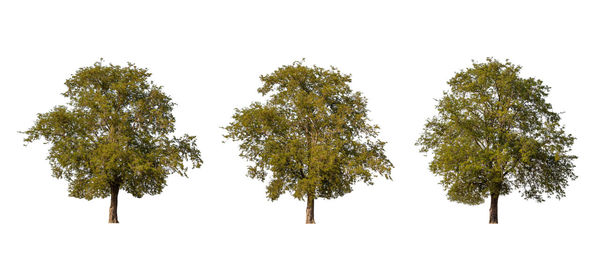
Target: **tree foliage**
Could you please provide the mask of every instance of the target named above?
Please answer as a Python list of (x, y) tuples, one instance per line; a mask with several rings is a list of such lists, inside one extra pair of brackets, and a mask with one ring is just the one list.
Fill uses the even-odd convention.
[(573, 162), (576, 156), (569, 154), (575, 138), (566, 132), (560, 122), (560, 115), (552, 110), (552, 106), (546, 100), (550, 88), (541, 81), (533, 78), (523, 78), (519, 76), (521, 68), (507, 61), (503, 63), (489, 57), (485, 63), (473, 63), (472, 67), (459, 72), (449, 81), (450, 91), (444, 93), (437, 106), (438, 115), (429, 119), (426, 124), (423, 133), (417, 142), (423, 152), (433, 152), (433, 159), (430, 164), (430, 170), (435, 174), (441, 176), (441, 183), (447, 191), (450, 200), (468, 204), (481, 204), (489, 194), (505, 195), (516, 189), (521, 193), (524, 198), (544, 201), (544, 195), (560, 198), (565, 195), (564, 190), (570, 180), (576, 179)]
[(306, 66), (301, 61), (281, 67), (274, 72), (260, 77), (263, 84), (257, 91), (264, 96), (269, 96), (265, 103), (255, 102), (248, 107), (234, 110), (233, 121), (226, 128), (226, 138), (240, 142), (241, 157), (254, 163), (248, 167), (248, 177), (264, 181), (269, 178), (266, 192), (268, 199), (275, 200), (287, 191), (300, 200), (305, 197), (318, 198), (336, 198), (352, 191), (352, 185), (358, 181), (373, 184), (373, 178), (379, 174), (389, 179), (392, 165), (384, 153), (384, 142), (378, 140), (378, 126), (371, 124), (367, 116), (367, 102), (360, 92), (353, 92), (348, 85), (351, 81), (351, 75), (342, 74), (337, 68), (326, 69)]
[(89, 67), (81, 68), (64, 83), (69, 89), (62, 95), (68, 99), (67, 105), (58, 106), (46, 113), (38, 114), (35, 124), (26, 131), (26, 143), (42, 138), (51, 144), (48, 157), (54, 177), (67, 180), (69, 184), (69, 193), (71, 197), (90, 199), (98, 197), (104, 198), (110, 195), (111, 187), (124, 190), (136, 197), (141, 197), (145, 194), (159, 194), (166, 185), (167, 176), (175, 172), (185, 177), (187, 169), (183, 161), (191, 160), (193, 167), (200, 167), (201, 161), (194, 136), (169, 137), (175, 130), (175, 119), (172, 113), (174, 104), (161, 88), (149, 80), (151, 73), (130, 63), (125, 67), (114, 65), (103, 65), (101, 61)]

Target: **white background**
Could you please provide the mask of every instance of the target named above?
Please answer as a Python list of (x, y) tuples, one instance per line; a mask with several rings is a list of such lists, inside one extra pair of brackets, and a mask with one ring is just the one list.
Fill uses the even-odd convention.
[[(400, 260), (526, 260), (598, 260), (600, 200), (598, 166), (598, 114), (600, 42), (600, 10), (594, 2), (510, 1), (418, 1), (410, 2), (292, 1), (133, 2), (123, 1), (2, 1), (0, 5), (0, 109), (1, 113), (0, 147), (2, 171), (0, 194), (0, 260)], [(489, 56), (523, 65), (522, 76), (539, 78), (552, 87), (549, 99), (570, 133), (577, 137), (573, 152), (577, 157), (575, 173), (580, 177), (566, 189), (567, 198), (540, 203), (524, 200), (516, 193), (499, 199), (499, 225), (487, 225), (489, 203), (473, 207), (449, 202), (437, 178), (427, 171), (429, 159), (414, 146), (426, 119), (434, 114), (435, 102), (454, 73), (471, 65), (471, 59), (482, 61)], [(388, 141), (386, 153), (395, 166), (392, 181), (377, 179), (374, 186), (356, 184), (355, 191), (339, 199), (316, 201), (316, 225), (304, 225), (305, 203), (287, 195), (272, 203), (265, 198), (265, 184), (245, 177), (247, 162), (238, 157), (237, 143), (222, 143), (223, 127), (227, 125), (234, 110), (258, 99), (259, 76), (303, 58), (322, 67), (333, 65), (353, 76), (352, 89), (363, 92), (369, 102), (370, 118), (381, 127), (381, 139)], [(80, 67), (91, 65), (100, 58), (123, 66), (128, 60), (151, 70), (153, 78), (176, 103), (177, 134), (196, 135), (205, 165), (190, 171), (188, 179), (172, 175), (163, 194), (138, 199), (122, 192), (119, 199), (119, 225), (107, 225), (109, 199), (82, 200), (68, 197), (66, 181), (52, 178), (46, 157), (49, 146), (40, 141), (24, 148), (20, 132), (32, 125), (36, 115), (66, 101), (59, 93), (65, 91), (64, 81)]]

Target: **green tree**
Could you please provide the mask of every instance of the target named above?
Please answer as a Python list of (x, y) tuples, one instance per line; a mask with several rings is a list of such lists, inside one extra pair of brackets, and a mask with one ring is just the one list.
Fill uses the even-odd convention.
[(472, 205), (481, 204), (488, 195), (491, 200), (489, 223), (494, 224), (498, 223), (497, 206), (499, 196), (508, 194), (516, 188), (525, 199), (534, 199), (540, 202), (544, 201), (544, 196), (560, 198), (566, 195), (564, 191), (569, 181), (577, 178), (573, 172), (575, 156), (569, 154), (575, 138), (565, 132), (564, 127), (560, 125), (560, 115), (552, 111), (552, 106), (545, 100), (551, 88), (535, 78), (523, 78), (519, 76), (521, 68), (507, 61), (503, 63), (489, 57), (485, 63), (473, 63), (472, 67), (457, 73), (454, 77), (447, 82), (451, 87), (450, 91), (444, 93), (437, 106), (438, 115), (428, 120), (423, 133), (417, 142), (423, 152), (433, 152), (433, 159), (430, 164), (430, 170), (436, 175), (441, 176), (441, 183), (447, 192), (449, 200)]
[(172, 110), (175, 105), (162, 89), (149, 80), (151, 73), (130, 63), (125, 67), (111, 65), (103, 65), (101, 60), (92, 66), (81, 68), (64, 83), (69, 89), (62, 95), (69, 100), (66, 106), (57, 106), (47, 113), (38, 114), (35, 124), (25, 132), (25, 144), (41, 138), (51, 145), (48, 157), (54, 177), (67, 180), (69, 184), (69, 196), (88, 199), (111, 197), (109, 212), (109, 223), (118, 223), (117, 212), (118, 193), (122, 189), (138, 198), (146, 194), (159, 194), (166, 185), (167, 176), (174, 173), (187, 177), (184, 161), (191, 161), (193, 167), (200, 167), (201, 161), (194, 136), (168, 137), (175, 130)]
[(389, 180), (392, 165), (383, 152), (385, 143), (377, 139), (379, 126), (371, 125), (367, 115), (366, 100), (360, 92), (353, 92), (348, 85), (351, 81), (351, 76), (343, 74), (334, 67), (328, 70), (314, 66), (308, 67), (299, 62), (295, 62), (291, 65), (281, 67), (274, 72), (260, 77), (263, 84), (257, 91), (270, 99), (263, 103), (254, 102), (249, 107), (235, 110), (233, 121), (226, 128), (226, 138), (240, 142), (241, 157), (254, 163), (248, 167), (248, 177), (264, 181), (271, 174), (266, 190), (267, 197), (271, 200), (277, 200), (283, 193), (290, 192), (294, 198), (307, 201), (306, 224), (314, 224), (314, 200), (318, 198), (333, 199), (352, 191), (352, 185), (358, 181), (373, 184), (373, 178), (380, 174)]

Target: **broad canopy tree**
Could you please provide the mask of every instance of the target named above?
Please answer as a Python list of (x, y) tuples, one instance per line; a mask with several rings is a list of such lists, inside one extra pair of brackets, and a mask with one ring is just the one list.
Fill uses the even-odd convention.
[(69, 184), (69, 196), (88, 199), (110, 197), (109, 223), (118, 223), (117, 211), (118, 193), (123, 190), (138, 198), (146, 194), (159, 194), (165, 186), (168, 175), (175, 173), (187, 177), (187, 167), (183, 161), (191, 161), (193, 167), (200, 167), (201, 163), (200, 153), (196, 146), (195, 137), (186, 134), (181, 137), (169, 137), (175, 130), (175, 119), (172, 113), (174, 104), (161, 88), (149, 80), (151, 73), (130, 63), (124, 67), (113, 65), (104, 65), (101, 60), (92, 66), (81, 68), (64, 83), (69, 88), (62, 95), (68, 99), (68, 104), (57, 106), (47, 113), (38, 114), (35, 124), (26, 131), (26, 144), (42, 138), (51, 145), (48, 157), (54, 177), (67, 180)]
[(389, 179), (392, 165), (384, 153), (384, 142), (378, 140), (378, 126), (371, 124), (367, 116), (367, 102), (360, 92), (353, 92), (348, 85), (351, 81), (351, 75), (342, 74), (337, 68), (326, 69), (306, 66), (301, 62), (295, 62), (291, 65), (283, 66), (272, 73), (260, 77), (263, 84), (257, 91), (268, 99), (265, 103), (255, 102), (248, 107), (235, 110), (232, 122), (226, 128), (225, 138), (240, 142), (240, 156), (252, 162), (248, 169), (247, 176), (263, 181), (268, 180), (266, 190), (267, 198), (275, 200), (288, 191), (295, 198), (307, 201), (306, 224), (315, 223), (314, 214), (314, 201), (318, 198), (333, 199), (352, 191), (352, 185), (359, 181), (373, 185), (373, 178), (379, 175)]
[(472, 205), (481, 204), (488, 195), (491, 200), (489, 219), (490, 225), (498, 222), (498, 197), (517, 189), (525, 199), (534, 199), (541, 203), (547, 197), (554, 196), (559, 199), (565, 195), (564, 190), (569, 181), (576, 179), (573, 169), (576, 156), (569, 154), (575, 138), (566, 132), (560, 122), (560, 115), (552, 110), (552, 106), (546, 100), (550, 88), (539, 79), (519, 77), (521, 67), (513, 64), (509, 61), (503, 63), (489, 57), (485, 63), (473, 62), (473, 66), (457, 73), (448, 82), (451, 89), (443, 94), (436, 107), (438, 114), (427, 121), (424, 130), (417, 142), (423, 152), (433, 152), (433, 158), (429, 167), (434, 174), (441, 176), (441, 183), (447, 192), (449, 200)]

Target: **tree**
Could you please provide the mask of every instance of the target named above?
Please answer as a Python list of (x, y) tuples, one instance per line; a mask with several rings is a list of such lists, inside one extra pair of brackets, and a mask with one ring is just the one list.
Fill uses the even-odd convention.
[(393, 166), (384, 153), (385, 142), (376, 139), (378, 135), (378, 126), (371, 125), (367, 115), (366, 100), (360, 92), (353, 92), (348, 85), (351, 81), (351, 76), (343, 74), (333, 66), (328, 70), (315, 66), (309, 67), (298, 61), (290, 65), (281, 67), (274, 72), (260, 77), (263, 84), (257, 91), (264, 96), (270, 96), (265, 103), (254, 102), (249, 107), (235, 110), (233, 121), (225, 128), (227, 132), (225, 137), (234, 141), (240, 141), (240, 156), (254, 163), (248, 170), (248, 177), (264, 181), (271, 174), (266, 191), (267, 197), (273, 201), (278, 199), (283, 193), (290, 192), (294, 198), (307, 201), (306, 224), (314, 224), (314, 200), (318, 198), (336, 198), (352, 191), (352, 185), (358, 181), (371, 185), (373, 178), (379, 174), (391, 180), (390, 171)]
[(190, 160), (195, 168), (201, 165), (200, 153), (196, 146), (195, 137), (186, 134), (181, 137), (168, 137), (175, 130), (172, 110), (175, 105), (159, 86), (148, 80), (151, 73), (130, 63), (125, 67), (113, 65), (103, 65), (101, 60), (92, 66), (81, 68), (64, 83), (69, 89), (62, 94), (69, 100), (67, 106), (57, 106), (47, 113), (38, 114), (35, 124), (25, 132), (25, 144), (41, 138), (51, 145), (48, 156), (54, 177), (67, 180), (69, 184), (69, 196), (88, 199), (111, 197), (109, 212), (109, 223), (118, 223), (117, 213), (118, 193), (123, 190), (139, 198), (146, 194), (154, 195), (160, 193), (166, 185), (167, 176), (174, 173), (187, 177), (184, 161)]
[(488, 57), (486, 63), (474, 63), (472, 67), (459, 72), (447, 82), (451, 87), (450, 91), (444, 93), (437, 106), (438, 115), (427, 121), (423, 133), (417, 142), (423, 152), (433, 152), (434, 156), (429, 166), (431, 171), (442, 178), (440, 182), (447, 191), (449, 200), (472, 205), (481, 204), (488, 195), (491, 200), (489, 223), (495, 225), (498, 221), (497, 206), (499, 195), (507, 195), (516, 188), (525, 199), (534, 199), (540, 202), (553, 195), (559, 199), (565, 195), (564, 190), (569, 181), (577, 178), (573, 172), (575, 156), (569, 154), (575, 138), (566, 132), (560, 124), (560, 115), (552, 111), (552, 106), (545, 100), (551, 88), (540, 80), (519, 77), (521, 66), (517, 66), (508, 61), (504, 63)]

